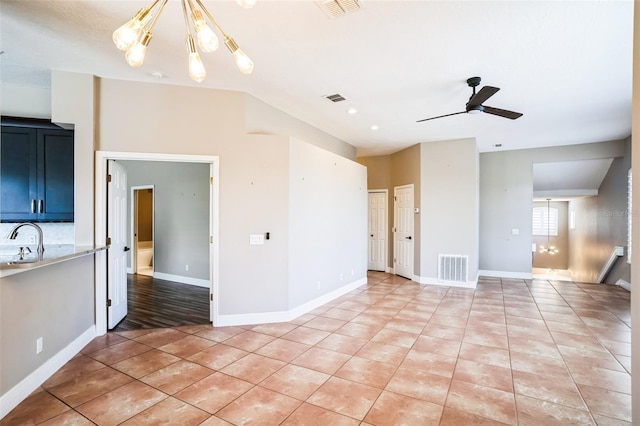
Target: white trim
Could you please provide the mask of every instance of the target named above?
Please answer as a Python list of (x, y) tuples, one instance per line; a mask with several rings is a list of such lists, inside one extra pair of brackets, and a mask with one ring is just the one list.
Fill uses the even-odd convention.
[(624, 254), (624, 248), (621, 246), (615, 246), (612, 251), (607, 261), (603, 266), (599, 275), (595, 283), (602, 283), (604, 279), (616, 261), (618, 257), (623, 256)]
[[(218, 294), (219, 266), (219, 156), (148, 153), (95, 151), (95, 245), (104, 247), (106, 239), (106, 190), (107, 160), (126, 160), (161, 161), (196, 163), (210, 163), (210, 177), (214, 180), (210, 188), (210, 205), (209, 209), (210, 223), (210, 235), (213, 239), (213, 243), (209, 245), (210, 272), (210, 287), (212, 294)], [(107, 297), (106, 268), (107, 256), (105, 251), (97, 252), (96, 259), (95, 291), (96, 335), (104, 335), (107, 331), (107, 318), (106, 301)], [(211, 303), (211, 310), (210, 317), (214, 325), (218, 326), (217, 315), (219, 303), (218, 297), (214, 297)]]
[[(411, 189), (412, 193), (411, 203), (412, 211), (415, 207), (415, 189), (414, 184), (404, 184), (406, 185), (395, 186), (393, 194), (394, 198), (393, 203), (393, 220), (392, 243), (394, 260), (393, 265), (394, 272), (396, 268), (396, 239), (397, 227), (396, 222), (398, 214), (397, 213), (397, 191), (403, 189)], [(410, 259), (411, 259), (411, 265), (410, 270), (412, 274), (415, 269), (415, 262), (414, 258), (415, 252), (415, 240), (416, 242), (415, 233), (415, 221), (413, 213), (410, 220), (411, 222), (411, 247), (412, 247)]]
[(414, 275), (413, 280), (421, 284), (434, 285), (452, 287), (464, 288), (468, 288), (475, 289), (477, 286), (477, 278), (475, 281), (457, 282), (449, 282), (438, 280), (438, 277), (425, 277)]
[(395, 268), (393, 267), (386, 267), (385, 272), (390, 274), (394, 274), (395, 276)]
[(616, 283), (615, 285), (619, 286), (630, 292), (631, 292), (631, 284), (625, 280), (619, 279)]
[(34, 391), (77, 354), (96, 336), (96, 330), (93, 324), (89, 328), (59, 352), (49, 359), (43, 364), (0, 397), (0, 420), (5, 416), (19, 404), (23, 401)]
[(127, 267), (126, 270), (127, 274), (131, 275), (134, 274), (132, 267)]
[(479, 270), (478, 273), (479, 276), (496, 277), (502, 278), (525, 279), (532, 279), (533, 275), (530, 271), (529, 273), (521, 272), (499, 271), (493, 270)]
[(153, 271), (153, 277), (159, 279), (185, 284), (192, 285), (200, 287), (210, 288), (210, 282), (209, 280), (190, 277), (175, 275)]
[[(384, 193), (385, 203), (384, 214), (385, 228), (386, 232), (385, 241), (386, 243), (384, 249), (384, 260), (385, 270), (389, 268), (385, 266), (388, 265), (388, 257), (389, 235), (393, 236), (393, 234), (389, 228), (389, 219), (388, 221), (389, 210), (388, 206), (389, 202), (389, 198), (388, 189), (370, 189), (367, 194), (376, 193)], [(368, 220), (369, 223), (369, 217)]]
[(227, 326), (287, 322), (292, 320), (354, 290), (359, 287), (367, 283), (367, 278), (364, 277), (355, 281), (294, 308), (288, 311), (282, 311), (259, 313), (219, 315), (218, 316), (219, 323), (215, 326)]

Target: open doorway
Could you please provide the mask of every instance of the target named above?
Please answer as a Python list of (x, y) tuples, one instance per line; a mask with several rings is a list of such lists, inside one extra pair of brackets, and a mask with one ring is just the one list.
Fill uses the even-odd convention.
[(154, 189), (152, 184), (147, 186), (133, 186), (131, 189), (132, 210), (131, 217), (133, 234), (131, 238), (133, 249), (131, 266), (132, 264), (132, 274), (138, 274), (152, 277), (154, 272), (154, 237)]
[[(208, 214), (204, 224), (196, 230), (200, 236), (205, 235), (207, 247), (203, 250), (207, 260), (203, 279), (198, 279), (196, 285), (206, 283), (209, 295), (209, 318), (215, 325), (217, 321), (217, 314), (218, 298), (212, 296), (218, 292), (218, 251), (219, 185), (218, 181), (219, 165), (218, 156), (200, 156), (173, 154), (132, 153), (124, 152), (110, 152), (96, 151), (96, 245), (106, 245), (108, 234), (108, 219), (106, 207), (108, 203), (107, 166), (109, 160), (150, 162), (199, 163), (205, 164), (209, 173), (205, 180), (208, 194), (207, 201), (203, 208)], [(100, 252), (96, 257), (96, 289), (95, 293), (96, 301), (96, 334), (101, 335), (107, 331), (107, 311), (108, 289), (107, 283), (108, 257), (106, 252)], [(183, 215), (169, 217), (174, 225), (165, 229), (178, 229), (178, 237), (169, 238), (170, 242), (180, 238), (184, 230), (185, 223)], [(154, 246), (154, 275), (158, 275), (158, 251), (157, 247), (158, 235), (155, 231), (153, 236)], [(201, 267), (190, 262), (181, 266), (185, 272), (193, 271), (196, 266)], [(159, 279), (166, 280), (175, 275), (179, 275), (178, 271), (170, 271)], [(179, 197), (194, 197), (193, 193), (189, 191), (180, 192)], [(154, 204), (157, 204), (158, 185), (154, 189)], [(189, 256), (193, 255), (193, 251), (183, 250), (182, 253)], [(157, 232), (157, 216), (154, 220)], [(177, 201), (173, 204), (181, 204)]]

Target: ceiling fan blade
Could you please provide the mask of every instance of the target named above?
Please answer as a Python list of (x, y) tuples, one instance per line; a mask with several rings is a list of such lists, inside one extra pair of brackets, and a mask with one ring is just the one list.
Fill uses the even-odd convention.
[(484, 86), (480, 91), (473, 96), (471, 98), (467, 104), (467, 110), (472, 108), (480, 105), (500, 90), (499, 88), (490, 86)]
[(487, 106), (484, 106), (484, 112), (487, 113), (514, 120), (522, 116), (524, 114), (520, 113), (511, 111)]
[(460, 111), (462, 112), (458, 112), (444, 115), (419, 120), (416, 122), (421, 122), (436, 119), (451, 116), (460, 114), (467, 113), (467, 111)]

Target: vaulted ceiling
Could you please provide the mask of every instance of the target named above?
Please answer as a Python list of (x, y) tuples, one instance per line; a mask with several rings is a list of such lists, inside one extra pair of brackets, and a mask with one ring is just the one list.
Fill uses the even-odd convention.
[[(256, 63), (253, 75), (241, 75), (223, 45), (218, 52), (201, 54), (208, 74), (201, 84), (188, 78), (184, 24), (179, 0), (170, 0), (154, 31), (143, 67), (131, 69), (110, 39), (113, 31), (149, 2), (105, 0), (55, 0), (23, 1), (1, 0), (0, 7), (1, 78), (4, 84), (48, 87), (51, 68), (93, 74), (101, 77), (244, 91), (357, 147), (359, 155), (385, 154), (421, 142), (476, 137), (480, 152), (596, 142), (625, 138), (631, 133), (631, 97), (633, 0), (573, 1), (516, 0), (512, 1), (445, 1), (361, 0), (359, 10), (330, 20), (316, 2), (259, 0), (253, 9), (243, 9), (232, 1), (203, 1), (218, 21)], [(420, 119), (464, 110), (471, 91), (465, 81), (471, 76), (482, 76), (482, 84), (502, 88), (485, 105), (522, 112), (524, 117), (512, 120), (485, 114), (463, 114), (416, 124)], [(323, 96), (339, 93), (347, 100), (333, 104)], [(357, 114), (347, 114), (346, 109), (357, 108)]]

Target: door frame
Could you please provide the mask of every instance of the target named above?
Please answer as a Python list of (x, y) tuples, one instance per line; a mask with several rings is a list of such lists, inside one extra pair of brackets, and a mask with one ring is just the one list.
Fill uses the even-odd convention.
[[(95, 151), (95, 246), (100, 247), (106, 246), (107, 221), (106, 203), (107, 199), (107, 184), (106, 180), (108, 160), (132, 160), (162, 162), (205, 163), (210, 164), (210, 183), (209, 224), (210, 241), (209, 248), (209, 263), (210, 295), (216, 295), (210, 303), (210, 318), (214, 325), (218, 324), (219, 300), (218, 294), (219, 278), (219, 156), (127, 152)], [(96, 336), (104, 335), (107, 331), (107, 261), (106, 250), (102, 250), (95, 253), (95, 320)]]
[[(394, 252), (393, 273), (397, 275), (397, 265), (396, 258), (397, 260), (396, 245), (396, 231), (397, 227), (396, 223), (397, 217), (397, 197), (396, 193), (398, 190), (410, 188), (412, 193), (411, 206), (413, 210), (415, 207), (415, 189), (414, 184), (407, 184), (394, 187), (394, 203), (393, 212), (394, 216), (393, 223), (393, 242)], [(415, 276), (415, 223), (414, 212), (412, 211), (410, 216), (412, 237), (411, 242), (411, 254), (410, 258), (411, 266), (411, 279), (413, 280)]]
[[(155, 189), (154, 185), (131, 186), (131, 203), (130, 216), (131, 226), (130, 239), (132, 247), (131, 252), (131, 271), (133, 274), (137, 273), (137, 251), (138, 249), (137, 244), (138, 242), (136, 234), (137, 230), (138, 202), (137, 191), (141, 190), (150, 189), (153, 191), (152, 202), (152, 241), (154, 241), (155, 235)], [(155, 243), (154, 245), (151, 247), (155, 247)]]
[(385, 236), (386, 243), (384, 247), (384, 252), (383, 256), (384, 260), (384, 271), (389, 273), (390, 269), (388, 264), (389, 242), (389, 211), (388, 204), (389, 200), (388, 197), (389, 189), (372, 189), (367, 191), (368, 195), (372, 193), (384, 193), (384, 215), (386, 235)]

